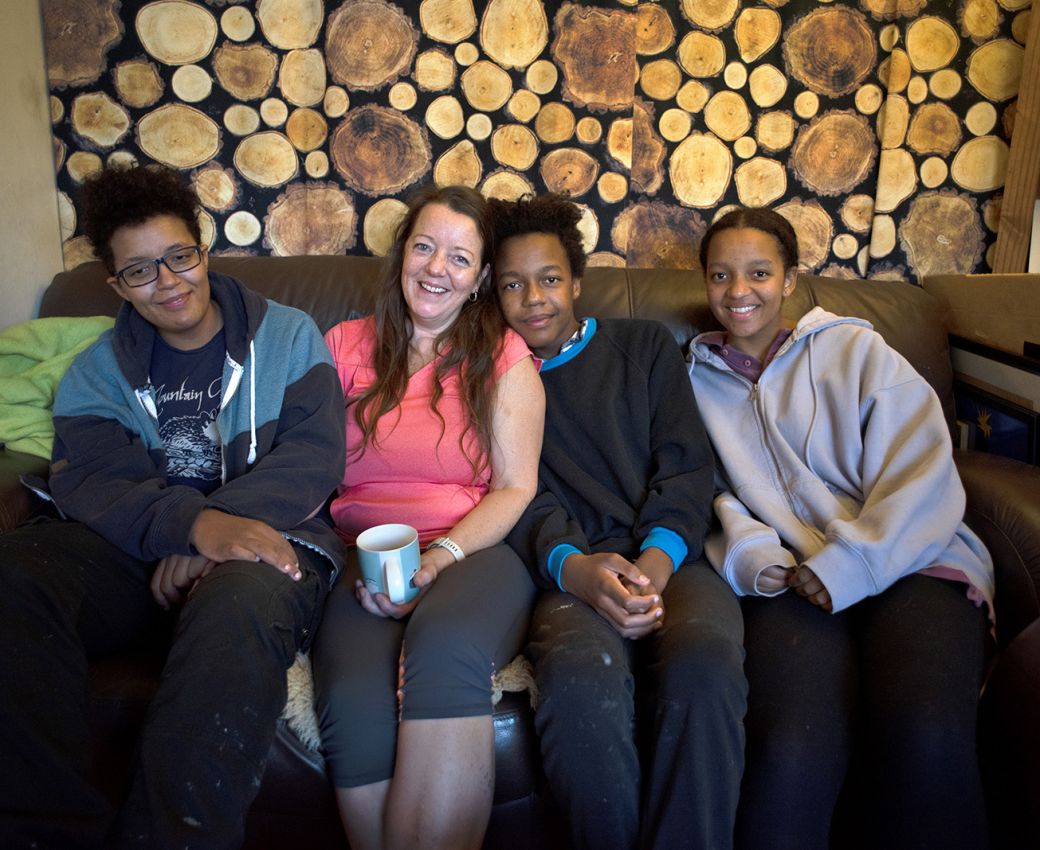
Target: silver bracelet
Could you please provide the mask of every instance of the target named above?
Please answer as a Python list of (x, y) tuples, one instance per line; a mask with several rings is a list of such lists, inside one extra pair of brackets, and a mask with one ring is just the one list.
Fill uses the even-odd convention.
[(460, 546), (447, 536), (443, 536), (430, 542), (427, 547), (427, 551), (436, 547), (442, 548), (448, 551), (453, 557), (455, 562), (459, 562), (465, 558), (465, 554)]

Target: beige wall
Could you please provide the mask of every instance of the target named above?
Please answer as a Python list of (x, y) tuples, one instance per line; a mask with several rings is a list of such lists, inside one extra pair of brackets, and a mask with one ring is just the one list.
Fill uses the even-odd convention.
[(0, 112), (3, 118), (0, 134), (0, 291), (4, 306), (0, 313), (0, 329), (35, 316), (42, 291), (62, 265), (61, 241), (56, 198), (47, 85), (38, 0), (16, 0), (5, 4), (0, 36)]

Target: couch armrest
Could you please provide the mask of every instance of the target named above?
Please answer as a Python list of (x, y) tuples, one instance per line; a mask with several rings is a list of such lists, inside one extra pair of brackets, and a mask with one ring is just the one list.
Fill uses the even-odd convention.
[(980, 707), (980, 724), (979, 753), (994, 835), (994, 847), (1013, 848), (1036, 846), (1037, 819), (1040, 809), (1040, 722), (1040, 619), (1023, 630), (998, 657), (983, 692)]
[(48, 460), (31, 455), (12, 451), (4, 447), (0, 449), (0, 532), (9, 530), (40, 511), (42, 507), (41, 501), (19, 482), (19, 475), (26, 473), (47, 477), (49, 469)]
[(984, 542), (993, 557), (996, 575), (996, 626), (999, 645), (1003, 648), (1018, 634), (1040, 616), (1040, 469), (1011, 459), (980, 452), (955, 450), (954, 458), (967, 494), (966, 522)]

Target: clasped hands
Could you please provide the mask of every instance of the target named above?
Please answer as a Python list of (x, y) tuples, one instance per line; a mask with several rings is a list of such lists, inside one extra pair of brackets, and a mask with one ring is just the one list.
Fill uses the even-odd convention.
[(157, 604), (167, 611), (171, 606), (182, 603), (196, 583), (207, 576), (217, 564), (232, 560), (263, 562), (276, 568), (298, 582), (302, 576), (297, 556), (289, 542), (277, 531), (262, 521), (234, 516), (215, 509), (207, 508), (200, 512), (190, 531), (189, 540), (199, 554), (195, 555), (172, 554), (160, 559), (149, 584)]
[(759, 590), (764, 593), (775, 593), (789, 587), (813, 604), (828, 612), (832, 611), (832, 602), (829, 592), (812, 569), (804, 565), (793, 567), (783, 567), (774, 564), (763, 569), (758, 578), (757, 585)]
[[(657, 549), (649, 548), (634, 562), (616, 553), (605, 552), (588, 555), (577, 553), (569, 555), (564, 562), (562, 583), (566, 590), (581, 599), (609, 622), (622, 637), (634, 639), (641, 638), (661, 628), (665, 613), (662, 593), (671, 571), (671, 560)], [(656, 575), (656, 582), (648, 573)]]

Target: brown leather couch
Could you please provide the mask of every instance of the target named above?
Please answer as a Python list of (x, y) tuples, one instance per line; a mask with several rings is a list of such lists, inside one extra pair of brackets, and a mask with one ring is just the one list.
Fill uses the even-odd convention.
[[(997, 574), (997, 652), (981, 704), (980, 743), (997, 844), (1026, 847), (1040, 832), (1040, 600), (1040, 469), (993, 456), (956, 450), (954, 455), (968, 494), (968, 522), (993, 552)], [(787, 308), (793, 317), (818, 304), (835, 313), (868, 318), (893, 347), (900, 351), (935, 388), (953, 424), (952, 371), (942, 304), (919, 287), (901, 283), (850, 281), (802, 276)], [(307, 750), (283, 727), (273, 749), (259, 796), (248, 815), (247, 848), (305, 847), (309, 850), (345, 847), (321, 756)], [(323, 331), (339, 321), (370, 312), (379, 275), (379, 261), (369, 257), (213, 257), (211, 269), (235, 276), (264, 295), (307, 311)], [(496, 772), (495, 802), (486, 847), (531, 848), (560, 846), (558, 823), (543, 787), (529, 705), (525, 694), (507, 694), (495, 710)], [(715, 326), (706, 304), (701, 274), (693, 271), (589, 268), (584, 279), (578, 311), (602, 317), (641, 317), (662, 320), (684, 346), (697, 330)], [(127, 755), (162, 662), (162, 654), (144, 647), (136, 653), (93, 665), (91, 672), (99, 781), (118, 794)], [(57, 275), (43, 297), (40, 316), (113, 314), (121, 302), (107, 285), (99, 262)], [(2, 449), (0, 453), (0, 529), (8, 528), (40, 508), (16, 482), (19, 472), (46, 473), (46, 462)]]

